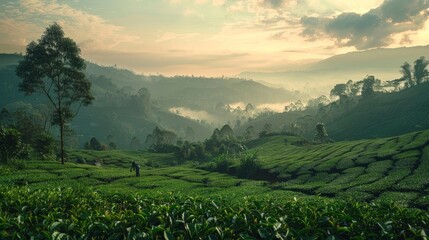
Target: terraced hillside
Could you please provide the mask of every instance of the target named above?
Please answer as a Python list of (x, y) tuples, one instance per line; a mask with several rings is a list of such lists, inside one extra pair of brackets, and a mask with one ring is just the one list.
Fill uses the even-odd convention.
[(278, 181), (269, 185), (273, 189), (279, 189), (304, 193), (310, 195), (318, 195), (332, 197), (350, 198), (368, 201), (377, 201), (390, 200), (421, 207), (429, 207), (429, 179), (428, 175), (429, 167), (429, 131), (421, 131), (396, 137), (373, 140), (365, 140), (316, 145), (312, 146), (299, 146), (302, 140), (298, 138), (281, 136), (259, 139), (249, 143), (250, 151), (257, 151), (260, 161), (261, 167), (270, 173)]
[[(68, 163), (61, 165), (56, 162), (32, 161), (25, 164), (25, 169), (17, 170), (4, 169), (0, 165), (0, 186), (13, 187), (24, 187), (31, 190), (56, 188), (60, 187), (87, 188), (107, 193), (116, 193), (130, 194), (139, 193), (154, 196), (163, 196), (173, 194), (190, 196), (225, 197), (231, 200), (246, 196), (280, 196), (288, 198), (299, 197), (305, 197), (303, 193), (281, 190), (273, 191), (266, 182), (238, 178), (224, 174), (197, 169), (189, 165), (175, 166), (167, 165), (172, 158), (173, 154), (157, 154), (115, 151), (111, 152), (85, 151), (79, 151), (71, 154), (70, 158), (85, 158), (88, 164)], [(142, 177), (135, 177), (135, 173), (130, 171), (130, 162), (136, 160), (142, 167), (140, 173)]]
[[(315, 145), (307, 145), (299, 137), (283, 136), (276, 136), (259, 139), (248, 143), (249, 152), (256, 152), (258, 157), (257, 161), (263, 175), (254, 178), (263, 180), (242, 179), (226, 174), (201, 170), (197, 164), (178, 165), (173, 154), (165, 154), (117, 151), (73, 151), (68, 154), (73, 161), (85, 162), (87, 164), (67, 163), (64, 167), (54, 162), (28, 162), (23, 170), (13, 171), (3, 169), (0, 178), (0, 185), (16, 186), (25, 185), (32, 189), (65, 186), (91, 186), (104, 191), (113, 192), (136, 192), (153, 194), (180, 193), (189, 195), (226, 196), (263, 196), (267, 195), (295, 197), (316, 196), (378, 202), (386, 200), (424, 209), (429, 206), (429, 179), (427, 173), (429, 169), (429, 131), (422, 131), (396, 137), (373, 140), (365, 140)], [(130, 161), (136, 161), (142, 166), (141, 177), (137, 178), (129, 171)], [(237, 159), (236, 166), (240, 163)]]
[[(0, 239), (224, 239), (425, 239), (428, 231), (429, 183), (427, 172), (429, 168), (429, 131), (423, 131), (392, 138), (313, 145), (308, 144), (300, 138), (288, 136), (273, 136), (249, 142), (249, 151), (258, 155), (257, 161), (267, 181), (242, 179), (226, 174), (198, 169), (201, 165), (196, 164), (176, 165), (174, 154), (159, 154), (142, 152), (108, 151), (77, 151), (69, 152), (70, 159), (81, 163), (68, 162), (64, 166), (56, 162), (32, 161), (16, 165), (15, 169), (0, 165)], [(130, 161), (136, 161), (142, 166), (141, 177), (136, 177), (129, 171)], [(375, 204), (364, 203), (370, 201)]]

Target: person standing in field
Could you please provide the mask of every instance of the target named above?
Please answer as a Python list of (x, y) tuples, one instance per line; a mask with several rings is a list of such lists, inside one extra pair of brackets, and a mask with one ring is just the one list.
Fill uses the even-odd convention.
[(131, 173), (134, 169), (136, 172), (136, 177), (139, 177), (140, 175), (140, 165), (138, 164), (134, 161), (133, 160), (130, 170)]

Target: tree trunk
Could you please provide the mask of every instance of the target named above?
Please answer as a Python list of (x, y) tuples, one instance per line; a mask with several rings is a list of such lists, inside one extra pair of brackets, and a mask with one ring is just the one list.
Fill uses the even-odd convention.
[(60, 142), (61, 160), (61, 164), (64, 164), (65, 155), (64, 146), (64, 121), (62, 115), (61, 108), (58, 109), (59, 114), (60, 128)]
[(61, 144), (60, 142), (61, 148), (61, 164), (64, 164), (65, 155), (64, 146), (64, 124), (61, 120), (60, 129), (60, 140)]

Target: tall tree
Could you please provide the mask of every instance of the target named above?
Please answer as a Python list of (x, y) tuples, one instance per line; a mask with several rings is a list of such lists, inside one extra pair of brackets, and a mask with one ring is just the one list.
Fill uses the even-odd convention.
[(405, 81), (406, 86), (408, 86), (409, 87), (414, 85), (415, 84), (413, 79), (412, 76), (412, 70), (411, 66), (408, 62), (404, 62), (404, 63), (405, 64), (401, 65), (401, 69), (400, 71), (402, 74), (401, 80)]
[(27, 47), (24, 59), (20, 61), (16, 71), (17, 74), (22, 80), (19, 86), (20, 90), (29, 95), (35, 92), (39, 92), (45, 94), (54, 107), (52, 123), (59, 126), (60, 130), (61, 158), (61, 163), (64, 164), (65, 153), (64, 150), (64, 133), (67, 122), (70, 122), (77, 113), (81, 105), (85, 106), (90, 104), (94, 98), (90, 92), (91, 84), (86, 78), (84, 71), (86, 67), (84, 59), (80, 57), (80, 49), (72, 39), (65, 37), (64, 32), (59, 24), (55, 23), (46, 29), (41, 38), (36, 42), (32, 41)]
[(343, 83), (341, 84), (336, 84), (332, 90), (331, 88), (330, 94), (331, 98), (337, 96), (341, 98), (341, 96), (343, 96), (347, 95), (346, 90), (347, 92), (347, 84), (343, 84)]
[(380, 88), (379, 87), (381, 83), (382, 82), (378, 79), (374, 79), (376, 78), (373, 76), (367, 76), (366, 78), (361, 81), (363, 81), (362, 90), (362, 96), (365, 97), (374, 94), (376, 88)]
[(425, 68), (429, 65), (429, 61), (424, 58), (426, 57), (423, 56), (419, 58), (414, 62), (414, 77), (417, 84), (418, 84), (422, 83), (425, 78), (429, 76), (429, 73), (427, 69)]

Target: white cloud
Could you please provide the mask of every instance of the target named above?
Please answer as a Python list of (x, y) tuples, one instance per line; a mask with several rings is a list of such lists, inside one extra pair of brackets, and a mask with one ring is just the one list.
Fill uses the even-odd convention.
[(55, 21), (62, 25), (67, 36), (70, 36), (78, 42), (83, 42), (87, 43), (83, 47), (103, 49), (108, 48), (114, 48), (120, 44), (136, 41), (140, 38), (123, 32), (123, 28), (113, 24), (100, 17), (81, 10), (75, 9), (68, 5), (59, 3), (55, 0), (48, 1), (34, 0), (21, 0), (20, 4), (27, 21), (37, 21), (37, 19), (42, 19), (42, 24), (48, 25)]

